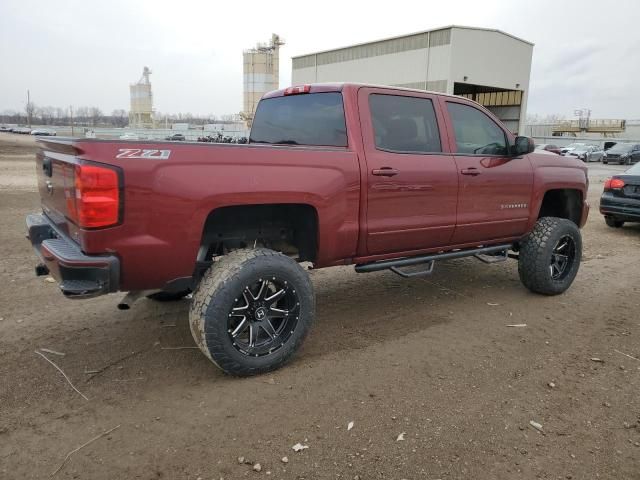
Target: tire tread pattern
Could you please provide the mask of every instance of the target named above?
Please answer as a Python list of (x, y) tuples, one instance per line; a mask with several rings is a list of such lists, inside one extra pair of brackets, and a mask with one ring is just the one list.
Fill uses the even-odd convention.
[[(293, 343), (285, 345), (289, 353), (281, 356), (276, 362), (272, 362), (266, 367), (262, 366), (250, 367), (238, 361), (226, 352), (223, 343), (224, 339), (206, 335), (206, 323), (210, 305), (216, 293), (226, 285), (237, 280), (241, 271), (246, 268), (251, 261), (260, 257), (276, 257), (279, 261), (290, 262), (291, 267), (300, 270), (305, 276), (306, 273), (295, 260), (279, 252), (264, 248), (242, 249), (233, 251), (223, 256), (209, 268), (194, 291), (192, 302), (189, 314), (190, 326), (193, 337), (201, 351), (218, 367), (226, 373), (238, 376), (250, 376), (274, 370), (285, 364), (299, 347), (305, 337), (307, 332), (302, 335)], [(310, 287), (312, 314), (315, 308), (315, 298)], [(299, 320), (307, 320), (310, 324), (313, 319), (304, 319)], [(215, 351), (215, 359), (211, 352)]]
[[(548, 295), (556, 295), (564, 292), (571, 284), (575, 278), (580, 263), (582, 248), (580, 232), (577, 226), (569, 220), (557, 217), (541, 217), (536, 223), (532, 231), (520, 244), (518, 270), (521, 282), (532, 292)], [(565, 233), (572, 233), (577, 236), (576, 241), (576, 257), (573, 270), (564, 281), (557, 281), (552, 279), (549, 270), (549, 258), (556, 241), (555, 237)]]

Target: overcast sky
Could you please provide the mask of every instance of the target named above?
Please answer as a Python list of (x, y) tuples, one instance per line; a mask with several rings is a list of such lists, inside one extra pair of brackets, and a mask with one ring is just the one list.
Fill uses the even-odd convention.
[(291, 84), (291, 56), (454, 24), (500, 29), (535, 43), (528, 114), (557, 114), (571, 116), (575, 108), (591, 108), (594, 118), (640, 118), (640, 0), (610, 1), (505, 0), (364, 2), (324, 0), (320, 2), (290, 1), (136, 1), (130, 0), (88, 1), (0, 0), (0, 110), (23, 110), (28, 88), (35, 104), (58, 106), (99, 106), (106, 114), (117, 108), (129, 109), (129, 84), (139, 80), (144, 64), (151, 67), (156, 111), (176, 113), (213, 114), (239, 113), (242, 105), (242, 51), (278, 32), (287, 42), (281, 51), (281, 87)]

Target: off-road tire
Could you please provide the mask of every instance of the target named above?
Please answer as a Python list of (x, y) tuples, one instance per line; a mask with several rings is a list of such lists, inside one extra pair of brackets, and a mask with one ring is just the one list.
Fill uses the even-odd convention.
[(616, 220), (615, 218), (611, 217), (605, 217), (605, 219), (606, 225), (612, 228), (622, 228), (625, 222), (624, 221)]
[[(536, 223), (532, 231), (520, 244), (518, 270), (521, 282), (532, 292), (547, 295), (556, 295), (562, 293), (568, 289), (576, 277), (579, 268), (582, 252), (582, 243), (580, 231), (576, 224), (566, 219), (554, 217), (541, 217)], [(551, 267), (553, 253), (561, 239), (571, 238), (575, 247), (573, 257), (560, 278), (554, 278)]]
[[(204, 275), (194, 292), (189, 315), (191, 331), (195, 341), (201, 350), (212, 362), (226, 373), (235, 376), (250, 376), (275, 370), (289, 361), (300, 346), (311, 328), (315, 315), (315, 298), (312, 283), (307, 273), (296, 261), (278, 252), (264, 248), (235, 250), (214, 263)], [(237, 299), (242, 296), (246, 286), (260, 279), (276, 277), (285, 280), (297, 297), (296, 323), (285, 342), (274, 352), (255, 357), (239, 351), (231, 336), (228, 319)]]
[(166, 302), (177, 301), (182, 299), (187, 296), (191, 292), (188, 290), (185, 291), (175, 292), (160, 291), (147, 296), (147, 298), (155, 301), (162, 302)]

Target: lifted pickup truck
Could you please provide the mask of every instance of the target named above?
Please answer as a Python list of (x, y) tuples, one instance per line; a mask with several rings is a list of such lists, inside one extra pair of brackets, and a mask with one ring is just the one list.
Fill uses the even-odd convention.
[(36, 273), (53, 275), (68, 298), (84, 298), (117, 291), (130, 292), (120, 304), (124, 308), (141, 295), (162, 301), (192, 295), (189, 318), (193, 336), (205, 355), (228, 374), (251, 375), (275, 369), (289, 360), (308, 332), (315, 316), (314, 291), (304, 265), (317, 268), (353, 264), (358, 273), (389, 269), (405, 278), (432, 273), (434, 261), (472, 256), (489, 263), (517, 257), (521, 282), (531, 291), (548, 295), (563, 293), (578, 273), (582, 248), (580, 230), (588, 216), (586, 167), (580, 160), (535, 152), (532, 140), (526, 137), (515, 137), (485, 108), (465, 98), (415, 90), (352, 84), (322, 84), (291, 87), (264, 95), (257, 109), (248, 145), (81, 139), (41, 139), (37, 162), (42, 213), (27, 216), (29, 238), (40, 260)]

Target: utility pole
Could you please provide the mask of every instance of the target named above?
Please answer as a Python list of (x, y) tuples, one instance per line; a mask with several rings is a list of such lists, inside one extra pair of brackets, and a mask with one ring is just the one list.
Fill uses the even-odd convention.
[(32, 110), (31, 106), (30, 97), (30, 92), (28, 88), (27, 90), (27, 117), (28, 127), (31, 128), (31, 110)]
[(73, 108), (74, 107), (70, 106), (70, 114), (71, 132), (71, 136), (74, 136), (74, 127), (73, 112)]

